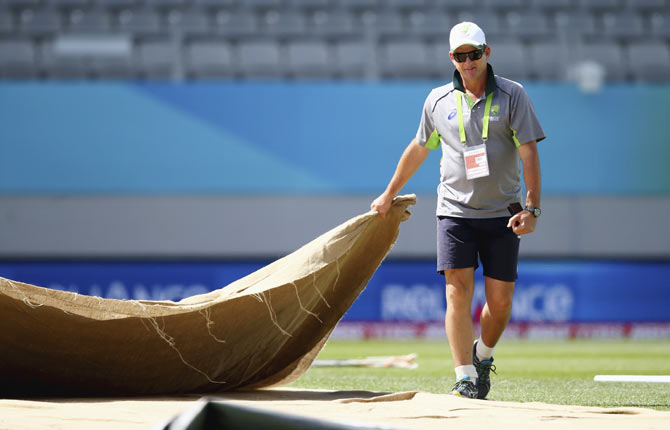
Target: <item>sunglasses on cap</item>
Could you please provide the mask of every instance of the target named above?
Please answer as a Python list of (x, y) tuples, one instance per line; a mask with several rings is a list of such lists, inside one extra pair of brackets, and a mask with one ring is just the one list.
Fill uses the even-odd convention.
[(465, 62), (468, 57), (472, 61), (480, 60), (483, 54), (483, 48), (479, 49), (467, 52), (455, 53), (454, 51), (453, 56), (455, 61), (460, 63)]

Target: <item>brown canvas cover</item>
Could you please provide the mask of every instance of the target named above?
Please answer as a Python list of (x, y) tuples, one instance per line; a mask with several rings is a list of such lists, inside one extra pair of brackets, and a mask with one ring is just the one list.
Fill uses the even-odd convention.
[(355, 217), (315, 239), (294, 252), (223, 288), (176, 302), (107, 299), (48, 289), (0, 277), (0, 395), (4, 397), (89, 396), (122, 396), (212, 392), (273, 386), (294, 381), (305, 372), (325, 343), (335, 326), (362, 291), (396, 241), (400, 223), (409, 218), (408, 206), (417, 203), (414, 195), (398, 196), (384, 219), (373, 211)]

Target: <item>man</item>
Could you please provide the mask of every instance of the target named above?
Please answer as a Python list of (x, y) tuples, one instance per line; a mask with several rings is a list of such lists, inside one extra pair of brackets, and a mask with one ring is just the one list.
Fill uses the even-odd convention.
[[(540, 212), (540, 168), (536, 143), (545, 137), (529, 98), (520, 84), (496, 75), (488, 63), (491, 53), (483, 32), (475, 23), (463, 22), (454, 26), (450, 33), (450, 58), (456, 69), (451, 83), (432, 90), (425, 102), (418, 132), (400, 158), (395, 172), (386, 189), (370, 206), (383, 217), (390, 207), (392, 200), (424, 161), (431, 149), (442, 148), (441, 181), (438, 188), (437, 215), (438, 272), (445, 275), (447, 306), (445, 325), (455, 367), (457, 381), (450, 394), (464, 397), (484, 399), (489, 391), (494, 349), (510, 318), (514, 287), (517, 276), (517, 265), (520, 236), (534, 231)], [(482, 263), (485, 280), (486, 303), (481, 313), (481, 336), (475, 341), (470, 308), (474, 290), (474, 274), (479, 259)], [(520, 209), (521, 195), (520, 161), (523, 166), (523, 177), (526, 189), (525, 208), (509, 216), (515, 203)]]

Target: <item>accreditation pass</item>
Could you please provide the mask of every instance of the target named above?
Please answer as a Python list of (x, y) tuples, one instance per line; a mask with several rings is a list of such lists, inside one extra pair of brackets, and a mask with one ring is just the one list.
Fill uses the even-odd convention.
[(473, 147), (467, 147), (464, 151), (464, 157), (466, 172), (466, 176), (468, 180), (484, 177), (489, 175), (489, 169), (487, 157), (486, 146), (484, 143)]

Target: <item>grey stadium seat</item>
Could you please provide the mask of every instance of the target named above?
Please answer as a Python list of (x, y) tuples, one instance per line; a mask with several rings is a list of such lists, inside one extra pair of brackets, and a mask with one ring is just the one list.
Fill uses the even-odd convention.
[(206, 11), (195, 9), (188, 9), (184, 10), (176, 9), (172, 9), (167, 12), (166, 18), (167, 24), (170, 30), (177, 30), (188, 36), (198, 36), (210, 34), (210, 23)]
[(137, 71), (141, 77), (150, 78), (169, 78), (173, 76), (175, 64), (178, 60), (179, 50), (170, 40), (145, 40), (138, 43), (137, 49), (138, 53)]
[(287, 55), (287, 69), (290, 75), (299, 78), (309, 78), (313, 77), (322, 78), (329, 77), (334, 74), (329, 51), (326, 42), (319, 40), (303, 40), (291, 42), (288, 46)]
[(364, 78), (368, 72), (369, 64), (375, 53), (375, 49), (368, 44), (364, 39), (353, 39), (351, 40), (340, 40), (335, 45), (336, 70), (339, 76), (346, 78)]
[(161, 9), (165, 9), (178, 8), (182, 7), (188, 3), (188, 0), (144, 0), (144, 3), (153, 8)]
[(234, 65), (232, 49), (229, 43), (219, 40), (206, 40), (204, 41), (194, 41), (187, 45), (185, 55), (187, 76), (198, 78), (210, 78), (229, 77), (234, 75)]
[(87, 59), (82, 56), (61, 56), (55, 48), (56, 42), (52, 40), (44, 43), (41, 48), (41, 66), (46, 75), (51, 78), (90, 78), (92, 74), (92, 69), (90, 64)]
[(533, 7), (545, 11), (551, 11), (553, 12), (561, 10), (565, 11), (568, 10), (573, 10), (575, 6), (575, 0), (531, 0), (531, 7)]
[(666, 0), (626, 0), (626, 6), (631, 9), (636, 9), (640, 11), (651, 11), (662, 10), (668, 6)]
[(260, 23), (260, 31), (265, 34), (275, 36), (296, 36), (303, 35), (306, 31), (306, 18), (299, 10), (291, 9), (272, 9), (263, 13)]
[(381, 50), (381, 68), (382, 76), (386, 77), (401, 78), (429, 78), (435, 76), (436, 71), (434, 58), (427, 44), (422, 41), (399, 40), (386, 43)]
[(34, 77), (37, 73), (36, 57), (35, 46), (31, 40), (0, 40), (0, 76), (4, 77), (21, 78), (27, 78)]
[(238, 64), (241, 72), (244, 77), (256, 77), (271, 78), (280, 77), (283, 71), (281, 62), (280, 47), (277, 41), (271, 39), (266, 40), (247, 40), (243, 41), (238, 44), (238, 51), (239, 59)]
[(578, 0), (578, 6), (585, 10), (589, 10), (601, 12), (608, 10), (613, 11), (619, 10), (623, 3), (619, 0)]
[(529, 49), (531, 68), (531, 73), (540, 80), (558, 80), (565, 79), (567, 75), (566, 70), (566, 66), (569, 62), (568, 53), (563, 51), (562, 47), (553, 42), (535, 42), (530, 45)]
[(4, 2), (7, 6), (24, 8), (23, 7), (35, 8), (33, 7), (39, 7), (41, 2), (40, 0), (4, 0)]
[(531, 39), (544, 38), (548, 37), (552, 32), (549, 27), (546, 16), (535, 11), (512, 11), (505, 14), (501, 26), (503, 27), (502, 31), (507, 32), (512, 35), (515, 35), (519, 37)]
[(106, 32), (111, 29), (111, 16), (103, 9), (86, 9), (76, 8), (69, 11), (66, 16), (66, 28), (68, 32), (87, 33), (97, 33)]
[(406, 25), (404, 24), (402, 14), (397, 11), (391, 10), (383, 10), (381, 11), (366, 11), (361, 17), (361, 23), (364, 27), (373, 29), (378, 34), (388, 36), (401, 35), (406, 32)]
[[(378, 5), (377, 0), (335, 0), (338, 6), (355, 10), (364, 9), (374, 9)], [(383, 2), (383, 0), (378, 1)]]
[(118, 29), (122, 32), (136, 36), (143, 37), (150, 36), (154, 36), (162, 32), (161, 20), (159, 15), (155, 10), (149, 9), (132, 9), (124, 8), (118, 12), (117, 19), (118, 25)]
[(5, 35), (9, 35), (14, 34), (14, 27), (12, 13), (9, 9), (2, 8), (4, 9), (0, 9), (0, 36)]
[(134, 7), (140, 4), (142, 0), (95, 0), (97, 4), (103, 7), (113, 9), (118, 9), (123, 8)]
[(485, 0), (485, 6), (494, 10), (498, 12), (507, 12), (513, 10), (521, 10), (525, 8), (526, 4), (525, 0)]
[(311, 30), (315, 35), (339, 37), (351, 36), (359, 32), (359, 28), (355, 24), (354, 16), (350, 11), (342, 9), (325, 9), (314, 11), (310, 18)]
[(255, 9), (266, 9), (277, 8), (281, 6), (281, 0), (244, 0), (240, 3), (247, 7)]
[(38, 37), (51, 36), (62, 30), (62, 24), (61, 17), (57, 10), (50, 8), (41, 8), (37, 9), (24, 9), (20, 11), (18, 19), (18, 26), (21, 33), (24, 34)]
[(630, 61), (631, 72), (635, 80), (644, 81), (667, 82), (670, 80), (670, 52), (667, 45), (663, 42), (643, 42), (633, 43), (628, 46), (628, 57)]
[(427, 6), (430, 0), (385, 0), (384, 3), (389, 6), (396, 9), (403, 10), (410, 10), (423, 8)]
[(562, 36), (568, 36), (580, 40), (585, 38), (589, 38), (600, 35), (600, 31), (597, 29), (594, 17), (590, 14), (561, 12), (557, 12), (553, 17), (553, 23), (556, 28), (558, 33)]
[(624, 80), (627, 76), (627, 63), (624, 58), (623, 52), (619, 45), (615, 43), (599, 42), (593, 43), (586, 43), (582, 45), (581, 50), (582, 51), (581, 60), (589, 60), (596, 61), (605, 67), (605, 80)]
[(492, 49), (490, 63), (493, 66), (495, 73), (510, 79), (517, 80), (528, 78), (531, 72), (530, 62), (526, 54), (526, 49), (523, 44), (516, 42), (511, 41), (507, 42), (497, 42), (492, 44)]
[(321, 9), (329, 7), (330, 0), (288, 0), (288, 6), (292, 7), (306, 10)]
[(650, 19), (651, 23), (651, 31), (654, 36), (660, 38), (670, 38), (670, 11), (666, 10), (665, 12), (655, 12), (651, 15)]
[(440, 2), (438, 0), (437, 4), (448, 9), (451, 13), (456, 14), (463, 12), (471, 13), (480, 11), (484, 10), (486, 6), (485, 1), (487, 0), (448, 0), (450, 1)]
[(242, 9), (237, 11), (221, 10), (216, 12), (213, 23), (215, 33), (232, 37), (242, 37), (251, 36), (257, 34), (259, 26), (256, 16), (252, 11)]
[(645, 26), (640, 15), (631, 11), (626, 11), (617, 13), (609, 12), (605, 13), (602, 18), (603, 26), (603, 34), (611, 38), (619, 38), (628, 39), (641, 37), (645, 32)]
[(67, 9), (84, 8), (88, 7), (90, 2), (87, 0), (49, 0), (49, 4), (57, 8), (62, 9)]
[(453, 17), (442, 10), (435, 8), (436, 9), (415, 10), (409, 13), (408, 18), (408, 24), (407, 29), (410, 34), (430, 37), (441, 38), (448, 37), (451, 27), (456, 23)]
[(193, 0), (194, 5), (199, 8), (214, 9), (229, 8), (233, 7), (238, 2), (235, 0)]

